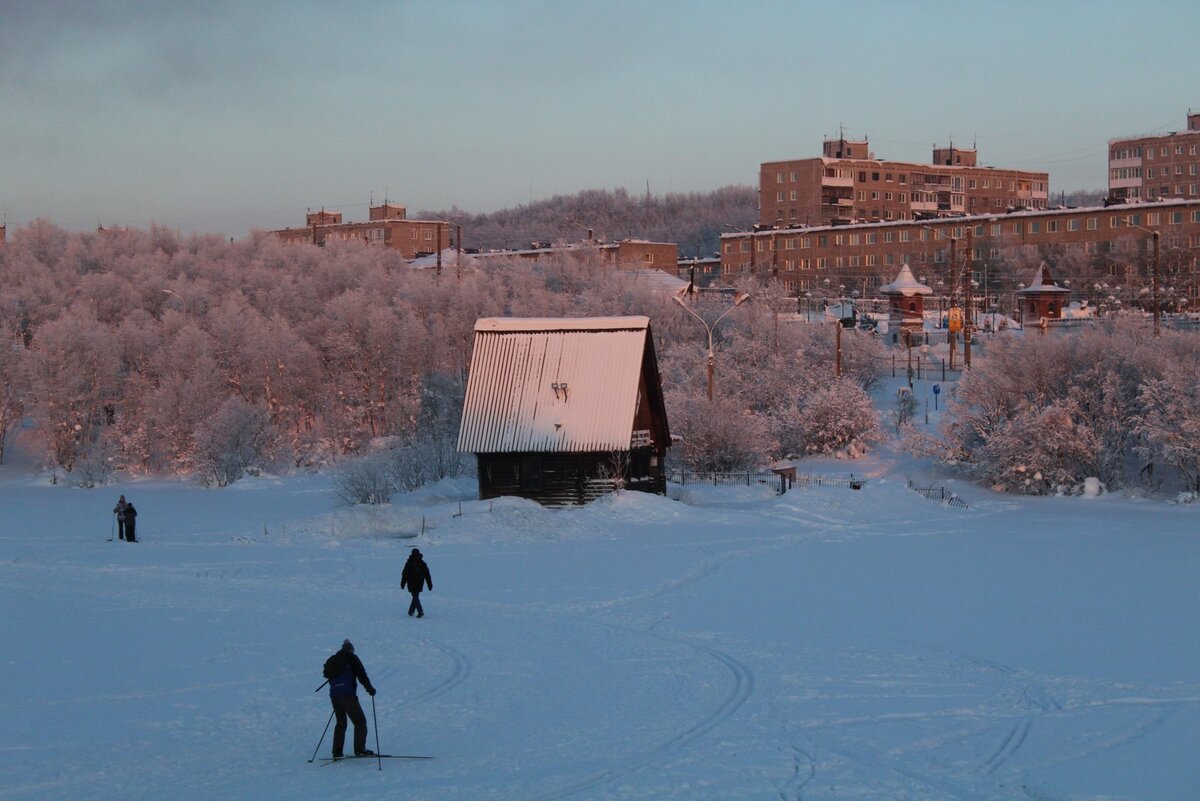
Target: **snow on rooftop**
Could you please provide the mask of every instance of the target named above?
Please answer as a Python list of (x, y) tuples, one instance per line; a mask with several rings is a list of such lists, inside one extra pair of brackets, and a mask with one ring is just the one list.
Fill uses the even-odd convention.
[(909, 265), (905, 262), (893, 282), (878, 287), (881, 294), (899, 294), (908, 297), (915, 295), (931, 295), (933, 290), (928, 286), (918, 281), (911, 271)]
[(649, 317), (642, 316), (590, 318), (481, 318), (477, 323), (458, 444), (459, 452), (487, 453), (508, 452), (585, 452), (626, 450), (630, 447), (644, 354), (648, 346)]

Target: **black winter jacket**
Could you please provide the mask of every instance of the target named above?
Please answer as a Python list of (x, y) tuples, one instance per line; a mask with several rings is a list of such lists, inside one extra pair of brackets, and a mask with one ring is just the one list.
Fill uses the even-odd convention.
[(429, 590), (432, 590), (432, 583), (430, 573), (422, 557), (418, 556), (410, 556), (407, 561), (402, 572), (401, 589), (407, 589), (413, 593), (419, 593), (427, 585)]

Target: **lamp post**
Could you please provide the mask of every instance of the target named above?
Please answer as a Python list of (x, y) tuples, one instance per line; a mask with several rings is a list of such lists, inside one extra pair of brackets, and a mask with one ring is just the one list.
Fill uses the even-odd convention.
[(1130, 218), (1126, 217), (1122, 219), (1126, 226), (1138, 229), (1152, 235), (1153, 243), (1152, 292), (1153, 314), (1153, 335), (1158, 338), (1160, 331), (1160, 315), (1158, 293), (1158, 284), (1160, 249), (1160, 232), (1156, 230), (1151, 230), (1142, 226), (1133, 224)]
[(707, 395), (709, 402), (713, 400), (714, 368), (715, 361), (713, 343), (713, 332), (717, 324), (736, 307), (750, 297), (746, 292), (736, 296), (732, 305), (711, 324), (706, 321), (685, 304), (682, 299), (677, 296), (672, 296), (673, 300), (705, 327), (708, 338), (707, 363)]
[(805, 291), (806, 305), (806, 324), (811, 324), (811, 307), (812, 295), (811, 291)]
[[(948, 235), (941, 230), (928, 225), (920, 225), (921, 228), (931, 231), (937, 236), (942, 236), (950, 239), (950, 262), (949, 271), (951, 304), (955, 293), (955, 285), (957, 281), (957, 248), (958, 238), (953, 235)], [(967, 309), (966, 318), (963, 324), (964, 332), (964, 351), (965, 367), (970, 368), (970, 296), (969, 288), (966, 292)], [(948, 342), (950, 350), (950, 369), (954, 370), (955, 352), (954, 330), (948, 332)], [(968, 264), (970, 263), (970, 255), (968, 254)], [(968, 229), (968, 239), (970, 236), (970, 229)]]

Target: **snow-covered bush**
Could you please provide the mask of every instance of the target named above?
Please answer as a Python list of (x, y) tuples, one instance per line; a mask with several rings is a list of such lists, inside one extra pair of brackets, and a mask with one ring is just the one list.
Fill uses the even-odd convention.
[(754, 469), (768, 461), (776, 449), (776, 443), (771, 436), (767, 422), (762, 416), (746, 410), (736, 399), (726, 396), (715, 396), (711, 402), (703, 395), (697, 397), (678, 390), (667, 393), (666, 399), (672, 434), (680, 439), (674, 444), (670, 456), (691, 470), (724, 472)]
[(818, 388), (806, 397), (802, 408), (800, 433), (805, 454), (814, 455), (829, 455), (840, 453), (854, 456), (866, 450), (868, 446), (882, 438), (878, 414), (869, 396), (857, 383), (847, 379), (839, 379)]
[(262, 464), (270, 459), (275, 442), (275, 432), (265, 405), (248, 403), (240, 398), (232, 397), (225, 402), (216, 413), (201, 424), (196, 434), (196, 464), (201, 479), (206, 485), (226, 486), (240, 479), (249, 467)]
[(378, 452), (347, 460), (338, 467), (334, 477), (334, 487), (335, 493), (340, 502), (345, 505), (367, 504), (380, 505), (388, 503), (396, 488), (393, 473), (393, 458), (391, 452)]

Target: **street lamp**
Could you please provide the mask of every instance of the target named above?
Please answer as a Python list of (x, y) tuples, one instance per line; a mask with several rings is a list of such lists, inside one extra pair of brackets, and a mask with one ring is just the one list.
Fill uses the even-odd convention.
[(711, 324), (706, 321), (685, 304), (681, 298), (676, 295), (671, 298), (705, 327), (708, 338), (707, 363), (707, 396), (710, 403), (713, 398), (714, 366), (713, 330), (720, 321), (735, 308), (750, 297), (748, 293), (741, 293), (735, 297), (732, 305)]
[(806, 323), (811, 323), (811, 305), (812, 295), (811, 291), (805, 291), (806, 305)]
[(1152, 294), (1153, 312), (1153, 333), (1155, 337), (1159, 336), (1160, 328), (1160, 313), (1158, 299), (1158, 284), (1160, 249), (1160, 232), (1156, 230), (1151, 230), (1142, 226), (1133, 224), (1128, 216), (1122, 219), (1126, 226), (1141, 230), (1152, 235), (1153, 243)]

